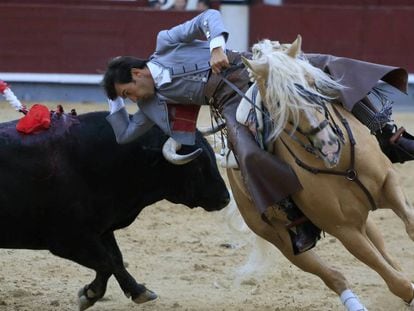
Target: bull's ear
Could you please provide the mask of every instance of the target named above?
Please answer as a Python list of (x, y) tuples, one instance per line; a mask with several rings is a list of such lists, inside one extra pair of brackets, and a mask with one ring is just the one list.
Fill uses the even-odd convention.
[(262, 77), (265, 78), (268, 76), (268, 64), (266, 60), (250, 60), (244, 57), (242, 57), (242, 60), (245, 66), (256, 76)]
[(291, 45), (287, 51), (286, 54), (293, 58), (296, 58), (297, 56), (301, 51), (301, 46), (302, 40), (301, 35), (298, 35), (296, 39)]

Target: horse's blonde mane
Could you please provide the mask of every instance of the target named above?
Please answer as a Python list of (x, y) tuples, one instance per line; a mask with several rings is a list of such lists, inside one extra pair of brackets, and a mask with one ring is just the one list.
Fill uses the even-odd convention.
[(315, 107), (315, 99), (332, 100), (338, 97), (339, 92), (343, 87), (340, 83), (334, 80), (320, 69), (312, 66), (306, 58), (302, 54), (295, 58), (289, 56), (286, 52), (290, 45), (281, 45), (277, 42), (273, 42), (269, 40), (265, 40), (253, 47), (257, 54), (255, 58), (265, 58), (268, 64), (268, 74), (265, 92), (262, 96), (265, 105), (273, 122), (273, 128), (269, 136), (269, 141), (274, 141), (285, 127), (289, 119), (293, 122), (295, 129), (298, 124), (300, 110)]

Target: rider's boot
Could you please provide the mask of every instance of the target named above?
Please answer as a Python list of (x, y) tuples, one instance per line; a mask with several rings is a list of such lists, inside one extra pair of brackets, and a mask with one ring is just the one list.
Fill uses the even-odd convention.
[(292, 199), (288, 197), (278, 203), (278, 205), (285, 214), (288, 221), (286, 225), (286, 229), (287, 229), (291, 239), (294, 255), (299, 254), (304, 252), (314, 247), (316, 243), (320, 238), (320, 234), (321, 230), (312, 223), (300, 210)]
[(414, 137), (405, 131), (406, 130), (402, 127), (398, 129), (395, 124), (387, 124), (379, 131), (375, 133), (375, 135), (379, 143), (382, 150), (393, 163), (399, 162), (402, 163), (406, 161), (414, 160)]
[(367, 97), (366, 97), (354, 106), (352, 112), (358, 120), (370, 129), (371, 133), (375, 135), (384, 154), (394, 163), (398, 162), (402, 163), (406, 161), (414, 160), (414, 136), (410, 135), (403, 127), (399, 128), (391, 121), (391, 105), (385, 107), (380, 111), (375, 107)]

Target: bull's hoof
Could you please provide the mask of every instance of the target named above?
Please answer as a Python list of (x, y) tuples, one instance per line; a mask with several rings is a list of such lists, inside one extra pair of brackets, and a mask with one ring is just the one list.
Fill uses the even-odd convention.
[(86, 287), (82, 288), (78, 291), (78, 309), (79, 311), (83, 311), (94, 305), (94, 304), (96, 301), (96, 299), (92, 299), (87, 297), (87, 293), (85, 292), (87, 291)]
[(146, 289), (146, 291), (133, 299), (132, 299), (135, 303), (139, 304), (154, 300), (158, 297), (153, 291)]

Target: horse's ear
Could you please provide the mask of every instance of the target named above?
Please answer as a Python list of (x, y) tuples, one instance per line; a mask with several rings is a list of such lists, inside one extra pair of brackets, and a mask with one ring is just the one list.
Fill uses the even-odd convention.
[(260, 61), (256, 60), (250, 60), (242, 56), (242, 61), (246, 67), (252, 71), (255, 75), (263, 77), (267, 77), (268, 73), (268, 66), (267, 62)]
[(302, 43), (301, 35), (298, 35), (296, 39), (291, 45), (287, 51), (286, 54), (293, 58), (297, 58), (295, 57), (300, 53), (301, 49), (301, 41)]

